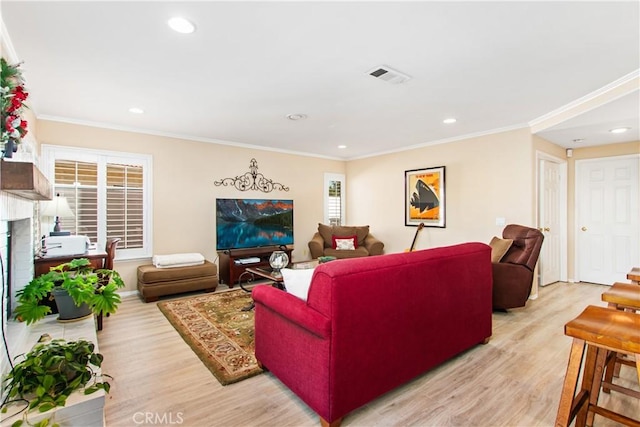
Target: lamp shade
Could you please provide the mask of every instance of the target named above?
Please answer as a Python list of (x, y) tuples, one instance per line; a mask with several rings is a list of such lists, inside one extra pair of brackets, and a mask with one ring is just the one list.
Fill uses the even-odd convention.
[(50, 201), (46, 201), (42, 203), (41, 216), (57, 217), (64, 218), (71, 218), (76, 217), (70, 207), (66, 198), (61, 196), (56, 196)]

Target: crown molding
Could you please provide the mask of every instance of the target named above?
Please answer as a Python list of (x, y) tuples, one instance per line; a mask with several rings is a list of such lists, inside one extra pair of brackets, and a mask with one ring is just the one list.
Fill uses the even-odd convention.
[(640, 69), (637, 69), (632, 72), (586, 95), (544, 115), (530, 121), (528, 125), (532, 128), (532, 133), (536, 133), (551, 127), (608, 103), (640, 89)]

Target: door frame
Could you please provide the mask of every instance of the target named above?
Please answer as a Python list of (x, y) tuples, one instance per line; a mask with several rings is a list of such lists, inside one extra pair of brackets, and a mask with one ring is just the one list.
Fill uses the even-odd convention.
[[(536, 178), (535, 182), (536, 188), (536, 201), (535, 216), (537, 227), (541, 228), (540, 219), (540, 211), (541, 199), (543, 196), (543, 190), (540, 184), (542, 178), (541, 163), (542, 160), (557, 163), (559, 167), (560, 185), (559, 222), (561, 226), (560, 233), (560, 281), (568, 281), (568, 193), (567, 189), (568, 181), (568, 163), (566, 159), (560, 158), (541, 151), (536, 151)], [(541, 286), (541, 276), (538, 272), (535, 282), (536, 286)]]
[[(640, 159), (640, 154), (624, 154), (622, 155), (597, 157), (591, 158), (577, 159), (574, 163), (574, 223), (575, 221), (574, 227), (576, 231), (573, 236), (574, 256), (574, 282), (580, 282), (580, 255), (579, 236), (578, 229), (580, 217), (579, 208), (580, 210), (579, 187), (579, 170), (582, 164), (611, 160), (622, 159), (631, 159), (633, 158)], [(638, 238), (640, 239), (640, 228), (637, 234), (639, 234)]]

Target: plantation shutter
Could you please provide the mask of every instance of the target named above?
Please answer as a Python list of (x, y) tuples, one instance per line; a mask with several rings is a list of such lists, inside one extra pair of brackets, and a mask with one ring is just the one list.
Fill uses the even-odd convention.
[(70, 231), (75, 234), (88, 236), (94, 243), (98, 238), (98, 165), (94, 163), (64, 160), (55, 160), (55, 182), (54, 186), (55, 192), (61, 196), (66, 197), (70, 207), (75, 216), (74, 218), (60, 218), (61, 230)]
[(69, 160), (55, 160), (55, 193), (67, 198), (69, 205), (75, 216), (74, 218), (60, 218), (61, 229), (75, 234), (88, 236), (92, 242), (98, 242), (100, 235), (99, 222), (101, 209), (106, 210), (106, 239), (121, 238), (118, 248), (123, 249), (143, 248), (144, 242), (144, 171), (142, 165), (129, 165), (117, 163), (105, 163), (106, 187), (106, 201), (99, 199), (100, 173), (98, 163), (85, 162)]
[(107, 239), (120, 237), (122, 240), (120, 244), (120, 248), (142, 248), (144, 236), (143, 173), (143, 167), (138, 165), (107, 164), (107, 207)]
[(342, 225), (342, 185), (341, 181), (335, 181), (333, 180), (329, 182), (328, 191), (328, 197), (327, 208), (329, 221), (329, 225), (334, 225), (338, 226)]

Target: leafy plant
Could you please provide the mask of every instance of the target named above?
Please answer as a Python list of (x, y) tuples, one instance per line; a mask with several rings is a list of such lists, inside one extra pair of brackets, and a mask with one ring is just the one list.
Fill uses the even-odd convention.
[(95, 314), (101, 314), (105, 315), (115, 313), (121, 300), (116, 290), (125, 286), (118, 272), (107, 269), (93, 269), (89, 260), (85, 258), (79, 258), (52, 268), (50, 272), (37, 277), (16, 293), (18, 305), (15, 310), (15, 317), (30, 324), (42, 319), (51, 312), (50, 307), (39, 304), (56, 288), (66, 290), (78, 307), (85, 302)]
[[(93, 393), (101, 389), (108, 393), (110, 389), (110, 384), (102, 380), (102, 376), (112, 378), (105, 374), (100, 375), (93, 369), (101, 366), (104, 357), (99, 353), (94, 353), (95, 345), (91, 342), (84, 340), (67, 342), (61, 338), (47, 343), (36, 344), (30, 352), (16, 357), (25, 357), (13, 367), (4, 381), (8, 391), (8, 398), (22, 398), (29, 402), (28, 411), (36, 409), (40, 412), (45, 412), (56, 407), (65, 406), (67, 398), (76, 390), (84, 390), (84, 395)], [(26, 412), (24, 418), (15, 422), (12, 427), (19, 427), (26, 419)], [(49, 420), (45, 419), (35, 425), (44, 426), (49, 425)]]

